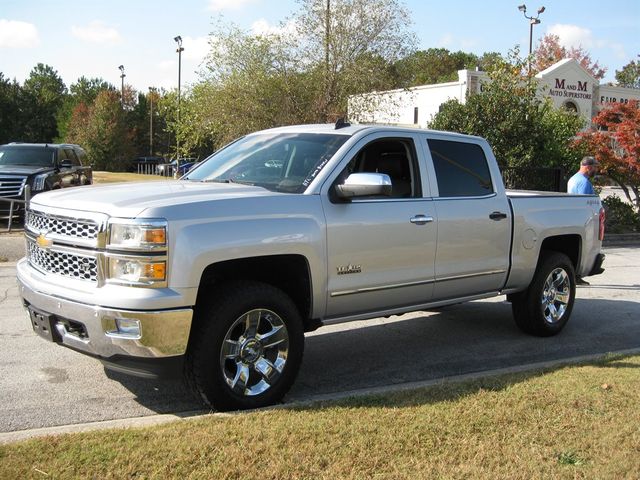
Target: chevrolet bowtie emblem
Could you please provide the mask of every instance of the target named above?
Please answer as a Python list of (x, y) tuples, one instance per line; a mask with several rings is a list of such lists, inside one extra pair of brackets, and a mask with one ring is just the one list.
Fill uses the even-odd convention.
[(47, 249), (52, 246), (53, 242), (52, 240), (46, 237), (46, 234), (41, 234), (37, 237), (36, 242), (40, 248)]

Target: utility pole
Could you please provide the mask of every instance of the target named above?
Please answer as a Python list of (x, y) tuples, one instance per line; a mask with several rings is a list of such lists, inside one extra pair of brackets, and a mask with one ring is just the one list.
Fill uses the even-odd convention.
[(541, 14), (545, 11), (545, 7), (543, 6), (539, 8), (535, 17), (531, 16), (527, 16), (526, 13), (527, 8), (525, 4), (523, 4), (517, 7), (523, 13), (524, 17), (530, 20), (530, 28), (529, 51), (529, 59), (528, 68), (529, 74), (531, 71), (531, 66), (532, 44), (533, 26), (542, 22), (539, 19), (540, 14)]
[(325, 25), (325, 93), (324, 91), (325, 99), (325, 110), (323, 113), (325, 123), (328, 119), (328, 110), (331, 99), (331, 87), (330, 64), (330, 55), (329, 51), (330, 43), (330, 20), (331, 22), (330, 13), (330, 0), (326, 0)]
[(182, 39), (180, 35), (174, 37), (174, 41), (178, 44), (178, 48), (175, 50), (178, 54), (179, 59), (178, 72), (178, 94), (177, 117), (176, 144), (176, 158), (180, 158), (180, 150), (179, 152), (180, 145), (179, 141), (180, 119), (180, 113), (181, 91), (181, 54), (184, 49), (182, 46)]
[(149, 91), (150, 111), (150, 139), (149, 137), (150, 146), (149, 155), (153, 157), (153, 97), (155, 92), (155, 88), (153, 87), (149, 87)]
[(120, 79), (121, 77), (121, 105), (123, 109), (124, 107), (124, 79), (126, 75), (125, 75), (124, 71), (124, 67), (125, 66), (121, 65), (118, 67), (121, 72)]

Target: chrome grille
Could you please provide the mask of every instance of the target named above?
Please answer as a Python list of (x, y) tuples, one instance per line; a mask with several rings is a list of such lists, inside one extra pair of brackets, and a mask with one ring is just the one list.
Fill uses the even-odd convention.
[(92, 240), (97, 238), (100, 228), (99, 224), (95, 221), (74, 219), (52, 216), (33, 211), (27, 211), (25, 226), (28, 229), (35, 232), (46, 232), (77, 239)]
[(23, 189), (26, 182), (26, 176), (5, 176), (0, 176), (0, 197), (14, 197), (22, 195)]
[(36, 268), (46, 273), (51, 273), (60, 275), (69, 278), (97, 282), (98, 274), (98, 264), (96, 258), (49, 250), (44, 250), (30, 240), (27, 244), (27, 250), (29, 263)]

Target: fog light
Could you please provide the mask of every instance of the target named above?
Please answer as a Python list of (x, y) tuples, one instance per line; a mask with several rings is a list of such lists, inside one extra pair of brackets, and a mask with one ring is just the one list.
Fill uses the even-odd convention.
[(141, 338), (141, 328), (139, 319), (121, 318), (115, 318), (116, 328), (116, 334), (123, 336), (135, 338)]

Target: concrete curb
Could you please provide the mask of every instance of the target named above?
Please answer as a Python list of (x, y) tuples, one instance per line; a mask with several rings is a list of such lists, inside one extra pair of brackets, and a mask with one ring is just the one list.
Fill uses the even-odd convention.
[(628, 246), (635, 246), (640, 245), (640, 233), (627, 233), (625, 234), (613, 234), (609, 235), (605, 234), (605, 237), (603, 241), (603, 247)]
[[(289, 403), (266, 408), (262, 410), (310, 407), (321, 402), (335, 401), (350, 398), (397, 392), (409, 391), (436, 385), (451, 383), (458, 383), (481, 378), (488, 378), (502, 375), (547, 369), (553, 367), (574, 365), (602, 359), (609, 355), (619, 355), (626, 356), (640, 354), (640, 348), (594, 354), (536, 363), (435, 379), (348, 391), (317, 395), (304, 400), (295, 400)], [(51, 436), (100, 430), (124, 428), (141, 428), (165, 424), (171, 422), (198, 419), (209, 417), (221, 418), (250, 413), (251, 411), (241, 412), (219, 413), (203, 410), (199, 411), (182, 412), (177, 414), (164, 414), (96, 422), (0, 433), (0, 444), (6, 444), (44, 436)]]

